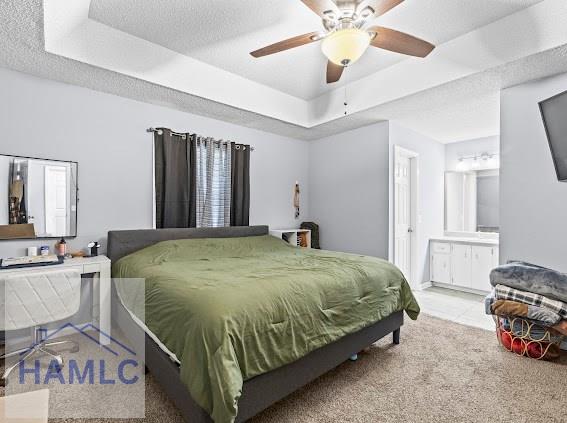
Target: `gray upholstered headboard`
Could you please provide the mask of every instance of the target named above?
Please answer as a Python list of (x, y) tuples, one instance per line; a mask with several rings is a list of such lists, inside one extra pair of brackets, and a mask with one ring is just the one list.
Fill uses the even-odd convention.
[(129, 254), (162, 241), (182, 239), (201, 238), (219, 238), (242, 237), (268, 235), (268, 226), (251, 226), (245, 227), (241, 227), (203, 228), (183, 228), (161, 229), (128, 230), (112, 231), (108, 231), (108, 242), (107, 255), (113, 262)]

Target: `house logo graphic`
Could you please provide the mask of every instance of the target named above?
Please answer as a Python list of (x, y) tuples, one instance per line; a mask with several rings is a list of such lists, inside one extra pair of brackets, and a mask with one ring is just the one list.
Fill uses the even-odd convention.
[[(46, 385), (50, 383), (58, 383), (66, 385), (82, 385), (86, 384), (93, 385), (114, 385), (118, 384), (131, 385), (138, 383), (140, 378), (137, 371), (143, 363), (139, 362), (136, 352), (118, 340), (103, 332), (93, 324), (87, 324), (81, 327), (76, 326), (71, 323), (67, 323), (46, 336), (40, 337), (41, 341), (35, 343), (21, 353), (20, 357), (25, 356), (30, 351), (63, 332), (74, 332), (81, 335), (80, 339), (84, 342), (91, 343), (97, 353), (102, 353), (101, 357), (85, 357), (85, 354), (67, 360), (63, 367), (58, 360), (52, 359), (47, 367), (42, 367), (39, 358), (33, 361), (20, 359), (19, 364), (19, 384), (26, 384), (32, 382), (36, 385)], [(100, 338), (105, 338), (110, 342), (100, 343)], [(47, 330), (41, 329), (42, 333), (46, 334)], [(96, 337), (92, 335), (92, 331), (96, 333)], [(78, 348), (71, 352), (78, 352)]]

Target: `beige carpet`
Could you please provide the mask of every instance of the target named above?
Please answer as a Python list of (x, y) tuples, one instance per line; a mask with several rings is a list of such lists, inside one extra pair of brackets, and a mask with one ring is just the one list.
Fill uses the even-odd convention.
[[(466, 422), (567, 422), (567, 356), (563, 356), (559, 362), (551, 363), (522, 358), (503, 350), (498, 346), (494, 333), (422, 315), (417, 322), (407, 321), (402, 330), (402, 343), (397, 346), (390, 344), (390, 337), (379, 342), (356, 362), (347, 362), (272, 407), (253, 419), (253, 423), (286, 422)], [(146, 396), (146, 419), (135, 422), (183, 422), (180, 416), (148, 374)], [(94, 423), (105, 423), (113, 420), (99, 419), (87, 421)], [(74, 423), (82, 420), (67, 420)]]

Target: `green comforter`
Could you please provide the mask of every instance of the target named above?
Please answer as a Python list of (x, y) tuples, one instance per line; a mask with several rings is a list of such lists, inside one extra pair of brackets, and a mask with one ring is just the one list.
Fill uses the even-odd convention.
[[(318, 250), (296, 248), (268, 235), (244, 238), (178, 240), (161, 242), (120, 259), (113, 266), (113, 277), (118, 278), (145, 278), (145, 323), (179, 359), (181, 376), (195, 401), (210, 414), (215, 422), (232, 422), (237, 414), (238, 401), (244, 381), (294, 361), (314, 350), (374, 323), (399, 310), (405, 310), (411, 319), (417, 319), (419, 308), (404, 277), (394, 265), (376, 258)], [(127, 281), (118, 281), (116, 286), (124, 288)]]

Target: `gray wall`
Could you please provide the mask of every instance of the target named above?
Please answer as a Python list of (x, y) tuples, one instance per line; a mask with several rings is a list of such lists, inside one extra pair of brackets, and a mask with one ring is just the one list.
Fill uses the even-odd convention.
[[(109, 229), (152, 228), (152, 136), (145, 131), (149, 126), (164, 126), (253, 145), (257, 149), (252, 153), (251, 168), (251, 224), (268, 224), (273, 227), (297, 226), (301, 220), (294, 220), (293, 185), (297, 179), (302, 187), (302, 220), (309, 215), (308, 143), (234, 125), (166, 108), (135, 101), (66, 84), (38, 78), (0, 68), (0, 120), (1, 124), (0, 153), (45, 158), (77, 161), (79, 177), (78, 237), (70, 242), (70, 249), (75, 250), (82, 248), (91, 240), (101, 240), (105, 248), (105, 235)], [(50, 241), (0, 241), (0, 256), (24, 255), (26, 247), (31, 245), (54, 244)]]
[(310, 142), (310, 194), (311, 216), (320, 226), (322, 248), (388, 258), (388, 177), (389, 125), (387, 121), (377, 124)]
[(560, 183), (557, 179), (537, 102), (567, 90), (567, 73), (558, 76), (513, 87), (502, 91), (501, 96), (501, 161), (500, 216), (501, 226), (500, 237), (501, 251), (500, 259), (503, 263), (511, 259), (525, 260), (567, 272), (567, 183)]
[(443, 213), (445, 145), (391, 122), (383, 122), (334, 136), (310, 142), (310, 192), (311, 216), (321, 227), (322, 248), (370, 255), (388, 259), (393, 248), (392, 227), (393, 183), (390, 170), (393, 166), (393, 152), (395, 144), (420, 154), (419, 163), (420, 182), (418, 189), (420, 212), (417, 236), (417, 259), (418, 274), (416, 280), (418, 284), (429, 280), (428, 246), (430, 237), (443, 235)]
[[(394, 161), (394, 146), (398, 146), (418, 154), (418, 172), (419, 176), (418, 191), (418, 209), (416, 234), (417, 242), (417, 277), (412, 282), (419, 284), (429, 281), (429, 238), (442, 236), (444, 232), (444, 178), (445, 146), (437, 141), (390, 121), (390, 165), (393, 169)], [(394, 195), (393, 176), (390, 172), (390, 234), (390, 252), (394, 252), (393, 227), (393, 215)]]

